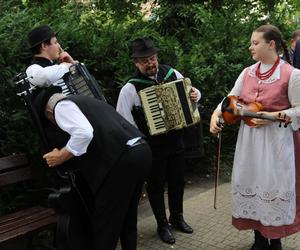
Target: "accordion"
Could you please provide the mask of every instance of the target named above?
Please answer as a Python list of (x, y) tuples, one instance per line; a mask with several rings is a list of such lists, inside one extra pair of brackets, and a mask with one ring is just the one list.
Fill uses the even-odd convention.
[[(103, 101), (106, 101), (105, 97), (104, 97), (96, 80), (90, 74), (86, 68), (83, 63), (76, 63), (70, 67), (70, 72), (57, 82), (53, 83), (53, 85), (62, 87), (62, 91), (65, 95), (76, 94), (83, 95), (93, 97)], [(21, 97), (24, 101), (26, 106), (37, 129), (43, 145), (44, 149), (50, 150), (49, 143), (46, 134), (36, 110), (32, 102), (32, 94), (38, 87), (30, 83), (30, 80), (26, 73), (21, 73), (16, 76), (14, 80), (16, 84), (17, 88), (17, 95)]]
[(80, 63), (76, 63), (70, 67), (69, 73), (64, 76), (63, 79), (68, 89), (70, 94), (75, 94), (88, 96), (97, 98), (98, 99), (105, 101), (105, 98), (100, 89), (97, 82), (94, 77), (90, 74), (84, 64)]
[(192, 102), (190, 98), (190, 94), (192, 86), (189, 78), (185, 78), (159, 85), (152, 86), (139, 91), (139, 93), (150, 133), (150, 135), (155, 135), (165, 133), (171, 130), (176, 130), (196, 124), (200, 121), (200, 116), (197, 103)]

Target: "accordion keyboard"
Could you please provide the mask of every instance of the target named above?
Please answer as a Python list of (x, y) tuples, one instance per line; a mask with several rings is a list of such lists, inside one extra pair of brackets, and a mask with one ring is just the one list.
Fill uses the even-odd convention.
[(60, 79), (60, 80), (56, 82), (52, 85), (57, 86), (58, 86), (62, 88), (62, 93), (66, 95), (67, 96), (71, 94), (73, 94), (69, 87), (67, 86), (66, 82), (62, 79)]
[(150, 87), (144, 92), (140, 94), (145, 96), (144, 97), (145, 102), (143, 102), (143, 106), (145, 113), (151, 114), (150, 116), (146, 116), (147, 122), (148, 122), (148, 126), (150, 126), (150, 131), (154, 134), (164, 133), (166, 130), (166, 128), (164, 120), (164, 113), (163, 108), (161, 104), (157, 102), (157, 97), (155, 89), (155, 87)]
[(140, 91), (139, 92), (147, 123), (149, 129), (150, 135), (155, 135), (167, 132), (174, 129), (180, 129), (198, 123), (200, 120), (200, 116), (197, 108), (197, 104), (192, 103), (190, 99), (190, 93), (192, 86), (189, 78), (183, 78), (164, 84), (151, 86)]

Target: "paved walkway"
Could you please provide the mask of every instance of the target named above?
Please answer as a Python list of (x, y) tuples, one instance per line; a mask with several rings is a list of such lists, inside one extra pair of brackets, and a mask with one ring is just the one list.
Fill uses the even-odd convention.
[[(156, 224), (147, 200), (145, 199), (140, 206), (140, 212), (138, 223), (139, 236), (138, 241), (138, 250), (160, 250), (167, 249), (190, 250), (247, 250), (251, 248), (253, 237), (252, 231), (237, 231), (231, 224), (231, 204), (230, 183), (226, 183), (219, 186), (218, 192), (217, 211), (213, 207), (213, 202), (214, 190), (211, 185), (205, 188), (201, 187), (192, 187), (187, 186), (186, 193), (186, 198), (184, 203), (185, 217), (186, 219), (194, 229), (194, 234), (184, 234), (175, 230), (176, 244), (170, 245), (163, 243), (158, 237), (156, 233)], [(285, 250), (300, 250), (300, 233), (298, 233), (286, 238), (282, 240), (283, 246)]]

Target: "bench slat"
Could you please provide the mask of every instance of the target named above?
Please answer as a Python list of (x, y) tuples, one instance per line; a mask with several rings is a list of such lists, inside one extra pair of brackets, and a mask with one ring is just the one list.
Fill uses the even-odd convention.
[(45, 209), (40, 211), (37, 213), (33, 213), (29, 215), (24, 215), (26, 216), (20, 217), (16, 216), (18, 219), (6, 221), (6, 223), (1, 223), (0, 230), (0, 234), (4, 233), (7, 231), (13, 230), (20, 227), (24, 226), (29, 225), (34, 222), (38, 221), (44, 218), (46, 218), (55, 214), (54, 210), (52, 209), (45, 208)]
[(3, 186), (15, 183), (22, 181), (28, 180), (33, 178), (32, 174), (32, 170), (30, 166), (28, 166), (28, 167), (20, 169), (18, 169), (8, 172), (4, 173), (0, 173), (0, 186)]
[(29, 216), (33, 214), (38, 213), (43, 210), (45, 210), (46, 209), (40, 206), (36, 206), (34, 207), (33, 207), (21, 210), (16, 212), (1, 216), (0, 219), (0, 228), (3, 226), (1, 225), (5, 225), (11, 222), (12, 221), (18, 220), (24, 217)]
[(27, 157), (23, 154), (19, 154), (21, 155), (15, 155), (3, 157), (0, 158), (0, 172), (2, 172), (4, 170), (11, 168), (22, 167), (20, 166), (28, 165), (29, 163)]
[(0, 234), (0, 243), (8, 240), (22, 236), (35, 231), (40, 230), (53, 225), (57, 223), (57, 215), (55, 214), (53, 214), (46, 217), (32, 222), (32, 223), (21, 226), (5, 232)]
[(11, 214), (7, 216), (3, 216), (0, 221), (0, 242), (6, 241), (12, 238), (15, 238), (26, 234), (43, 228), (49, 225), (55, 224), (57, 221), (57, 215), (53, 209), (46, 208), (40, 207), (35, 207)]
[(29, 218), (30, 217), (25, 218), (21, 221), (17, 222), (17, 220), (14, 224), (10, 224), (3, 226), (1, 229), (0, 236), (1, 238), (1, 235), (11, 231), (17, 230), (20, 228), (28, 227), (31, 228), (31, 225), (35, 224), (39, 224), (39, 222), (44, 220), (48, 218), (55, 218), (54, 213), (50, 212), (42, 214), (41, 215)]

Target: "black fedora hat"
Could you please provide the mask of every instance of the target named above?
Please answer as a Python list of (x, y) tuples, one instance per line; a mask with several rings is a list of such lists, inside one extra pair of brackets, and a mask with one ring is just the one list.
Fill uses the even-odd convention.
[(31, 30), (28, 34), (28, 38), (30, 46), (30, 48), (34, 48), (34, 47), (51, 38), (56, 36), (57, 35), (57, 31), (56, 33), (47, 25), (41, 25), (43, 26), (39, 26)]
[(156, 47), (154, 45), (153, 41), (148, 37), (144, 37), (142, 38), (138, 38), (133, 41), (132, 42), (130, 46), (130, 57), (133, 58), (138, 58), (147, 57), (153, 55), (159, 51), (160, 50)]
[(37, 91), (33, 93), (32, 100), (33, 106), (34, 106), (37, 113), (40, 117), (44, 117), (46, 106), (51, 96), (55, 94), (56, 93), (62, 93), (62, 88), (59, 86), (51, 86), (47, 88), (39, 88), (34, 91)]

